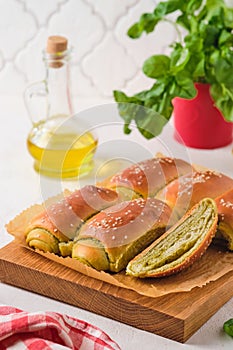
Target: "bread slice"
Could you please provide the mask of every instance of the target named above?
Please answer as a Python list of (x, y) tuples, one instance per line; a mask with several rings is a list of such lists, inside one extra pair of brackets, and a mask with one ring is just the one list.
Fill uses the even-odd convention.
[(217, 208), (215, 201), (209, 198), (204, 198), (184, 215), (177, 223), (176, 225), (172, 227), (140, 254), (130, 261), (125, 272), (129, 275), (142, 278), (147, 277), (162, 277), (174, 274), (188, 267), (204, 253), (211, 242), (216, 232), (218, 219)]

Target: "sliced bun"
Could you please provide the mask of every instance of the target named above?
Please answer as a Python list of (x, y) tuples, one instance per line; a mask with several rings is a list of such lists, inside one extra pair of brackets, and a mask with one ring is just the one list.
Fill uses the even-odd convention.
[(130, 261), (126, 269), (126, 273), (131, 276), (144, 278), (147, 277), (162, 277), (174, 274), (186, 268), (196, 261), (206, 250), (216, 232), (218, 216), (217, 213), (217, 209), (215, 201), (209, 198), (203, 199), (190, 210), (185, 215), (182, 219), (178, 221), (176, 225), (171, 228), (159, 238), (140, 254)]

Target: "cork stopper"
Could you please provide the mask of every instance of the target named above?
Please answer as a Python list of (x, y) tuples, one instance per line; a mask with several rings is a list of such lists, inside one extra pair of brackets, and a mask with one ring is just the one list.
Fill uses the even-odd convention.
[(54, 54), (68, 50), (67, 49), (68, 41), (65, 37), (61, 36), (49, 36), (47, 42), (47, 47), (46, 49), (47, 53), (52, 54)]
[(55, 68), (59, 68), (63, 66), (64, 64), (64, 60), (65, 54), (63, 54), (67, 49), (68, 44), (68, 40), (65, 37), (61, 36), (49, 36), (47, 42), (46, 53), (50, 55), (49, 66), (50, 67)]

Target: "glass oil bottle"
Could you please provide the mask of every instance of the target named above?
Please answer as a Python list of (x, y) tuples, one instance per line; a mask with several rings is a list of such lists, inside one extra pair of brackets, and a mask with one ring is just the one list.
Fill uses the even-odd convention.
[[(75, 118), (73, 116), (73, 109), (71, 100), (69, 67), (71, 50), (67, 48), (68, 43), (66, 38), (59, 36), (52, 36), (48, 38), (47, 47), (43, 54), (46, 70), (46, 76), (44, 80), (38, 83), (31, 84), (25, 91), (25, 103), (30, 116), (33, 126), (27, 138), (27, 145), (29, 152), (34, 159), (34, 169), (41, 174), (47, 176), (57, 178), (71, 178), (88, 174), (93, 167), (93, 157), (95, 153), (98, 141), (93, 132)], [(42, 105), (44, 108), (44, 115), (40, 115)]]

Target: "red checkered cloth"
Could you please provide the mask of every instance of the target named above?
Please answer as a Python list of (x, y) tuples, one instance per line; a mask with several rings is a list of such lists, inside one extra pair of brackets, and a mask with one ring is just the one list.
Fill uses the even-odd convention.
[(27, 312), (8, 306), (0, 306), (0, 350), (10, 349), (31, 350), (65, 350), (69, 349), (78, 350), (120, 350), (120, 347), (106, 334), (103, 331), (96, 327), (78, 319), (65, 315), (53, 312)]

